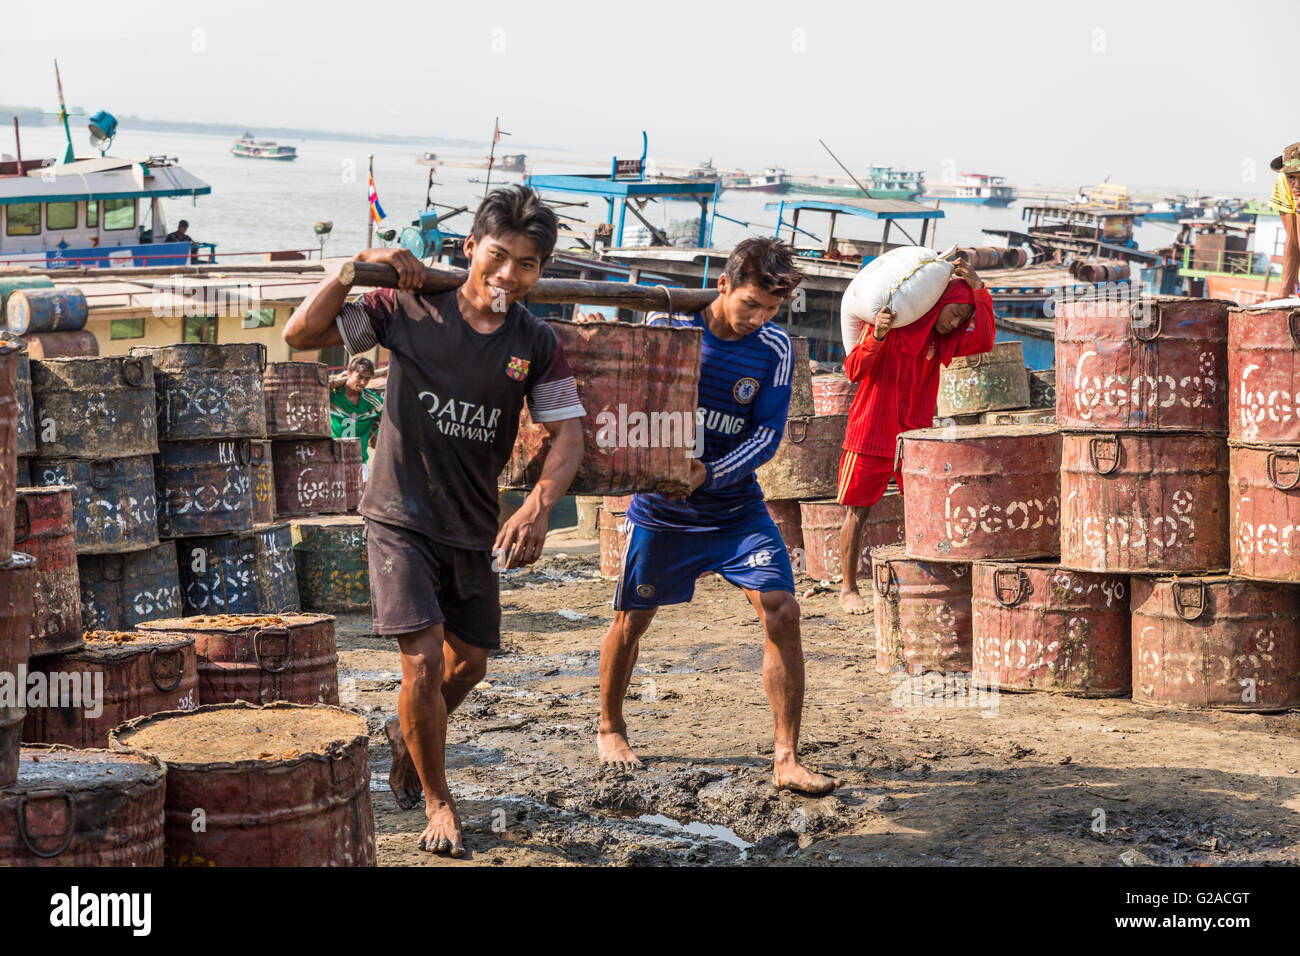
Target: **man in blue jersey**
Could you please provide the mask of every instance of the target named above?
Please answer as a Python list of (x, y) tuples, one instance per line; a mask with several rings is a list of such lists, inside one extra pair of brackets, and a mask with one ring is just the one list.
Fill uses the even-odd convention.
[(690, 602), (698, 576), (714, 570), (743, 591), (761, 619), (766, 637), (762, 675), (775, 723), (774, 784), (780, 788), (815, 794), (830, 793), (841, 781), (806, 769), (798, 762), (797, 745), (804, 691), (804, 670), (799, 615), (788, 552), (766, 508), (754, 470), (773, 456), (783, 435), (791, 392), (793, 349), (788, 333), (770, 321), (801, 280), (788, 248), (771, 238), (753, 238), (738, 244), (718, 281), (718, 299), (696, 316), (652, 317), (649, 323), (701, 328), (704, 335), (696, 427), (703, 427), (703, 457), (692, 460), (691, 493), (682, 500), (649, 494), (635, 495), (626, 514), (628, 538), (614, 599), (615, 617), (601, 647), (600, 673), (601, 705), (598, 750), (601, 762), (625, 770), (643, 765), (628, 744), (623, 703), (638, 653), (638, 645), (660, 605)]

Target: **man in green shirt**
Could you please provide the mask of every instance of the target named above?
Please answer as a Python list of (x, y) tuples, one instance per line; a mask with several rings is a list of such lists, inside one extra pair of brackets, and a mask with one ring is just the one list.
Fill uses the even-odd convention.
[(378, 392), (365, 388), (374, 376), (374, 366), (370, 360), (362, 356), (354, 356), (347, 366), (347, 378), (341, 386), (331, 390), (330, 405), (332, 432), (334, 438), (357, 438), (361, 441), (363, 468), (367, 467), (371, 449), (377, 437), (384, 399)]

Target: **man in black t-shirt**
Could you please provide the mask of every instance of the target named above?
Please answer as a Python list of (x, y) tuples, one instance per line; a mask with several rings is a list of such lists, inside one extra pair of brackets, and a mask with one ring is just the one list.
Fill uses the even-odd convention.
[[(393, 751), (392, 788), (397, 803), (406, 810), (417, 805), (423, 790), (428, 825), (419, 838), (420, 849), (464, 855), (461, 827), (445, 776), (446, 717), (484, 676), (488, 652), (501, 644), (498, 570), (533, 563), (541, 554), (550, 510), (568, 489), (584, 453), (580, 419), (585, 415), (562, 347), (553, 330), (519, 303), (537, 281), (558, 235), (555, 214), (523, 186), (493, 191), (479, 208), (464, 248), (471, 264), (468, 279), (458, 290), (422, 295), (424, 266), (405, 249), (367, 249), (354, 259), (391, 264), (399, 274), (399, 289), (374, 289), (350, 304), (337, 276), (325, 281), (298, 308), (285, 327), (284, 340), (298, 350), (344, 344), (353, 355), (383, 345), (390, 353), (384, 417), (359, 511), (365, 518), (375, 633), (397, 637), (403, 673), (397, 717), (386, 726)], [(498, 531), (497, 479), (511, 453), (525, 401), (533, 420), (548, 429), (552, 443), (539, 481), (522, 506)]]

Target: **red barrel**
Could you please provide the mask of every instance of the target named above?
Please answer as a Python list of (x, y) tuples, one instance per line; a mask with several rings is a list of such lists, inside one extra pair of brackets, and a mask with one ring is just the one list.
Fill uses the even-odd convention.
[[(686, 453), (694, 448), (702, 334), (699, 330), (613, 323), (580, 323), (548, 321), (564, 348), (583, 407), (584, 457), (569, 490), (569, 494), (614, 495), (636, 491), (684, 495), (689, 489), (690, 461)], [(530, 488), (539, 479), (550, 442), (546, 428), (532, 422), (526, 406), (521, 414), (517, 440), (498, 484), (505, 488)]]
[(1058, 306), (1056, 339), (1057, 419), (1063, 428), (1148, 431), (1177, 429), (1221, 432), (1227, 428), (1227, 301), (1161, 296), (1127, 300), (1102, 298), (1068, 301)]
[(835, 496), (837, 488), (838, 467), (847, 424), (847, 414), (788, 419), (782, 439), (774, 456), (755, 471), (765, 497), (775, 500), (797, 500)]
[(876, 634), (876, 668), (879, 673), (902, 672), (910, 673), (927, 672), (953, 673), (969, 672), (971, 668), (971, 588), (970, 567), (967, 563), (908, 558), (900, 544), (876, 549), (871, 553)]
[[(187, 713), (168, 713), (135, 719), (112, 732), (113, 749), (138, 749), (158, 756), (167, 766), (165, 826), (166, 865), (175, 866), (373, 866), (376, 862), (374, 818), (371, 804), (366, 722), (362, 717), (336, 707), (277, 704), (263, 707), (242, 703), (204, 706)], [(205, 828), (194, 827), (196, 807), (204, 810)]]
[(1049, 425), (982, 425), (903, 432), (899, 439), (901, 447), (907, 554), (912, 557), (956, 560), (995, 557), (1042, 557), (1057, 554), (1059, 546), (1061, 435)]
[(362, 450), (360, 440), (355, 438), (334, 439), (338, 450), (338, 456), (343, 466), (345, 489), (345, 508), (348, 513), (356, 513), (363, 489), (362, 468)]
[(158, 620), (142, 623), (136, 629), (153, 633), (183, 634), (193, 638), (198, 657), (199, 697), (206, 703), (225, 703), (240, 700), (257, 702), (338, 703), (337, 654), (333, 616), (318, 614), (255, 615), (227, 614)]
[(1221, 437), (1180, 433), (1066, 433), (1062, 437), (1061, 474), (1061, 565), (1097, 572), (1186, 572), (1222, 569), (1228, 567), (1227, 446)]
[[(799, 502), (803, 545), (806, 557), (806, 572), (816, 580), (829, 580), (843, 573), (840, 551), (840, 533), (848, 509), (831, 498)], [(895, 490), (889, 490), (868, 512), (863, 524), (860, 555), (856, 570), (859, 576), (869, 575), (871, 571), (871, 552), (876, 548), (902, 543), (905, 539), (903, 496)]]
[(1229, 441), (1230, 534), (1232, 542), (1231, 571), (1234, 576), (1256, 579), (1300, 583), (1300, 446), (1252, 445)]
[(1040, 690), (1091, 697), (1124, 696), (1130, 693), (1132, 673), (1128, 576), (1105, 575), (1067, 570), (1054, 564), (981, 561), (972, 563), (972, 661), (975, 678), (984, 685), (1010, 690)]
[(1300, 634), (1297, 630), (1297, 615), (1300, 611), (1300, 591), (1293, 585), (1239, 581), (1221, 575), (1198, 578), (1132, 578), (1133, 701), (1172, 707), (1209, 708), (1239, 711), (1280, 711), (1300, 706)]
[(791, 500), (769, 500), (765, 502), (767, 510), (786, 546), (794, 570), (803, 570), (800, 555), (804, 547), (800, 502)]
[(164, 848), (164, 793), (167, 771), (157, 757), (141, 754), (35, 745), (22, 748), (16, 783), (0, 788), (0, 866), (121, 867), (161, 867)]
[(36, 656), (75, 650), (81, 646), (83, 635), (80, 591), (75, 539), (73, 488), (65, 486), (19, 488), (16, 505), (16, 545), (35, 558), (31, 655)]
[[(67, 686), (66, 700), (49, 700), (44, 707), (29, 707), (22, 734), (24, 742), (65, 744), (76, 747), (106, 747), (110, 730), (131, 718), (165, 711), (194, 709), (199, 703), (196, 651), (192, 636), (162, 633), (98, 631), (87, 634), (84, 649), (34, 660), (30, 670), (48, 674), (48, 687)], [(81, 700), (77, 700), (73, 688), (80, 688)], [(95, 707), (87, 707), (87, 699), (95, 701)]]
[(253, 523), (254, 527), (275, 522), (275, 491), (272, 443), (266, 440), (250, 442), (251, 456), (250, 469)]
[(291, 362), (269, 363), (263, 375), (263, 388), (266, 414), (267, 438), (328, 438), (331, 434), (329, 403), (328, 367), (320, 362)]
[(1300, 309), (1254, 308), (1233, 308), (1229, 311), (1227, 356), (1229, 405), (1229, 438), (1254, 443), (1300, 443)]
[(851, 382), (842, 375), (820, 375), (812, 377), (812, 387), (815, 415), (848, 415), (860, 383)]
[(599, 544), (600, 570), (601, 576), (608, 580), (617, 579), (620, 575), (627, 534), (625, 525), (626, 517), (625, 513), (608, 511), (602, 506), (598, 511), (597, 520)]
[(100, 353), (98, 341), (91, 331), (82, 330), (63, 332), (33, 333), (24, 337), (28, 347), (29, 359), (36, 360), (60, 358), (98, 357)]
[[(26, 554), (14, 553), (8, 562), (0, 564), (0, 674), (16, 675), (28, 665), (29, 657), (35, 566), (35, 560)], [(0, 699), (0, 786), (8, 786), (17, 776), (20, 733), (25, 715), (25, 696), (20, 696), (11, 702)]]
[(346, 471), (341, 456), (342, 452), (332, 439), (307, 439), (303, 440), (277, 440), (272, 442), (272, 450), (277, 518), (329, 513), (343, 513), (347, 511)]

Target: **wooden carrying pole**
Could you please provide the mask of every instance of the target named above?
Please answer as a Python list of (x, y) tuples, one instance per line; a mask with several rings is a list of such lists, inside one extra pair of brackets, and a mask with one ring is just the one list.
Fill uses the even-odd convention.
[[(526, 298), (530, 302), (541, 304), (581, 304), (619, 307), (639, 311), (669, 311), (679, 313), (693, 313), (709, 305), (717, 296), (716, 290), (672, 288), (661, 286), (644, 286), (631, 283), (542, 278), (534, 285)], [(343, 264), (338, 279), (345, 284), (366, 287), (397, 288), (398, 276), (394, 268), (386, 264), (350, 261)], [(467, 279), (468, 273), (463, 270), (425, 268), (425, 282), (421, 291), (427, 294), (435, 294), (459, 287)]]

